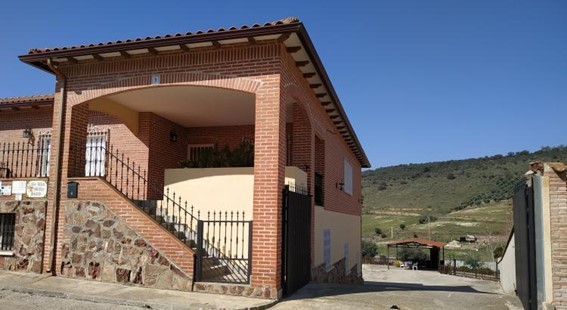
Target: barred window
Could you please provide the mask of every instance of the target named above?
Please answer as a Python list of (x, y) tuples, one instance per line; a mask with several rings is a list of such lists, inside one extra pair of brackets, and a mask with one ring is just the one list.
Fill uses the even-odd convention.
[(188, 146), (188, 160), (193, 161), (197, 161), (204, 150), (215, 148), (213, 144), (191, 144), (189, 145)]
[(0, 213), (0, 250), (5, 251), (12, 251), (13, 247), (14, 240), (15, 224), (15, 213)]

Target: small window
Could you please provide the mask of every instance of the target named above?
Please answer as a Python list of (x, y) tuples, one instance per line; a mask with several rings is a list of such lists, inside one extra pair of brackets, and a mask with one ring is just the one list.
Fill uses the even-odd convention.
[(197, 161), (199, 158), (201, 153), (205, 150), (214, 148), (214, 144), (192, 144), (188, 145), (188, 160), (191, 161)]
[(86, 159), (85, 166), (85, 176), (105, 176), (106, 158), (106, 152), (108, 137), (107, 138), (108, 132), (94, 132), (89, 134), (86, 143), (86, 150), (85, 155)]
[(39, 174), (38, 177), (49, 177), (49, 165), (50, 155), (51, 139), (51, 135), (49, 134), (40, 136), (39, 149), (38, 148), (39, 161), (39, 165), (38, 170)]
[(345, 158), (344, 161), (344, 182), (343, 191), (348, 194), (352, 195), (353, 193), (353, 174), (352, 167), (349, 161)]
[(0, 250), (5, 251), (12, 251), (13, 247), (14, 240), (15, 222), (15, 213), (2, 213), (0, 216)]

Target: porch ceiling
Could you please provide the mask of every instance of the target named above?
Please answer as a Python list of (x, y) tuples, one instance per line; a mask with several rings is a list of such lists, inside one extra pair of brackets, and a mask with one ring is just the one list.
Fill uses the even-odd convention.
[(138, 112), (152, 112), (185, 127), (231, 126), (236, 125), (249, 125), (254, 124), (255, 114), (255, 99), (253, 94), (220, 88), (191, 86), (178, 86), (174, 87), (155, 87), (109, 95), (107, 99)]

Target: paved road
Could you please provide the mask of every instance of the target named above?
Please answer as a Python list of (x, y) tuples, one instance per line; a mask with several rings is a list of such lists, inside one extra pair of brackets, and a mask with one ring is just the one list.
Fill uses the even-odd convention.
[(310, 284), (305, 287), (289, 298), (279, 303), (271, 309), (280, 310), (321, 309), (327, 310), (364, 309), (390, 309), (394, 304), (402, 310), (449, 309), (488, 309), (523, 310), (520, 301), (514, 296), (502, 293), (498, 283), (439, 274), (438, 272), (426, 271), (400, 270), (396, 268), (388, 270), (384, 266), (374, 265), (363, 265), (363, 272), (366, 283), (362, 286), (322, 284)]
[(0, 309), (3, 310), (65, 310), (106, 310), (110, 309), (117, 310), (140, 310), (140, 307), (135, 307), (104, 303), (98, 303), (87, 301), (81, 301), (77, 300), (26, 294), (7, 290), (0, 290)]

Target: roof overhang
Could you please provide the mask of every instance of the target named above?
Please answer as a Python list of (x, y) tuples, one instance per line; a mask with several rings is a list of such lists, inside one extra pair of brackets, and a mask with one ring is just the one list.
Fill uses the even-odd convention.
[(261, 41), (272, 40), (277, 40), (286, 46), (288, 53), (296, 60), (296, 65), (310, 85), (315, 95), (329, 116), (339, 134), (351, 150), (363, 168), (370, 168), (370, 163), (359, 141), (310, 38), (302, 22), (294, 18), (290, 18), (262, 25), (244, 26), (236, 28), (201, 31), (194, 33), (178, 34), (134, 39), (104, 43), (46, 49), (32, 49), (28, 54), (19, 56), (21, 61), (51, 73), (54, 73), (47, 64), (48, 60), (57, 63), (67, 63), (74, 64), (84, 61), (103, 61), (107, 59), (118, 57), (128, 58), (135, 55), (144, 54), (151, 54), (156, 55), (162, 52), (178, 50), (187, 52), (196, 48), (209, 47), (220, 47), (224, 45), (243, 43), (254, 44)]
[(54, 96), (50, 94), (46, 95), (41, 95), (22, 97), (0, 98), (0, 111), (5, 110), (12, 110), (17, 111), (28, 108), (34, 109), (38, 109), (42, 107), (51, 107), (53, 104)]
[(412, 247), (417, 247), (438, 248), (442, 248), (447, 244), (443, 242), (442, 242), (425, 239), (410, 239), (406, 240), (402, 240), (389, 242), (387, 245), (389, 247), (405, 246)]

